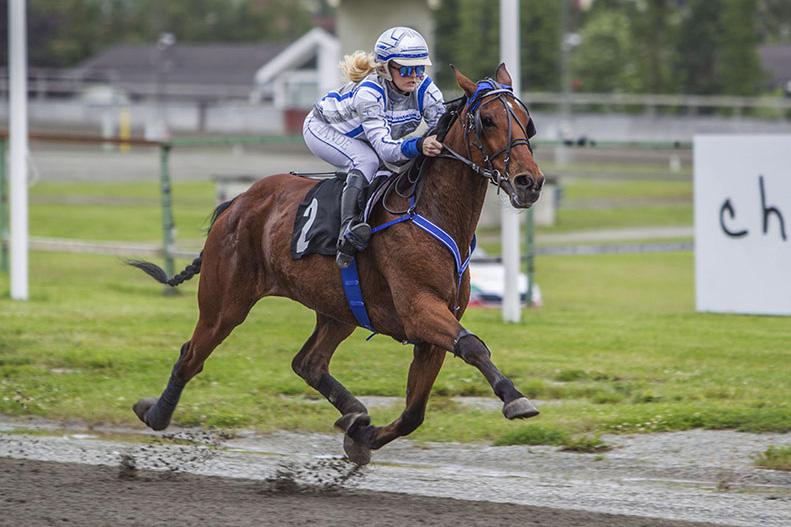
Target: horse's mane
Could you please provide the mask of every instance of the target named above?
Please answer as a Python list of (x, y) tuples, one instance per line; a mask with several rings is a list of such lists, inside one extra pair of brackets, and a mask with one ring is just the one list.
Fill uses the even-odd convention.
[[(419, 187), (424, 173), (436, 158), (420, 155), (408, 170), (389, 181), (384, 183), (381, 194), (382, 204), (385, 210), (394, 214), (400, 214), (407, 211), (395, 211), (389, 208), (386, 204), (389, 195), (393, 190), (402, 197), (414, 196), (419, 193)], [(447, 102), (445, 112), (434, 127), (426, 132), (423, 137), (436, 134), (438, 141), (442, 142), (458, 117), (461, 110), (466, 103), (467, 97), (463, 96)]]
[(467, 98), (465, 97), (460, 97), (449, 101), (446, 105), (446, 109), (444, 114), (440, 118), (435, 128), (426, 134), (436, 134), (439, 141), (442, 142), (445, 136), (457, 118), (462, 107), (466, 104)]

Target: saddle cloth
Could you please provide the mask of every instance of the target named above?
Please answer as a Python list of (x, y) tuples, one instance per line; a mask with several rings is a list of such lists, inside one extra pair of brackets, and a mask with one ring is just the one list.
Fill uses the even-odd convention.
[[(346, 174), (338, 171), (335, 177), (323, 180), (310, 189), (297, 209), (292, 235), (291, 252), (292, 258), (296, 260), (310, 254), (319, 254), (329, 256), (336, 256), (336, 245), (340, 230), (340, 202)], [(363, 213), (363, 221), (367, 221), (374, 206), (382, 197), (388, 185), (394, 183), (396, 176), (414, 168), (414, 162), (395, 168), (388, 166), (380, 167), (373, 181), (361, 195), (359, 208)]]
[(310, 254), (318, 254), (332, 256), (336, 255), (336, 244), (340, 229), (340, 200), (345, 178), (334, 177), (329, 179), (323, 180), (310, 189), (298, 207), (292, 235), (291, 252), (292, 258), (296, 260)]

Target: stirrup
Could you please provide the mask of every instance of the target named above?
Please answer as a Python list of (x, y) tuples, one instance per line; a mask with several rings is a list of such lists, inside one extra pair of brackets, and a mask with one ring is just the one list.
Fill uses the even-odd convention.
[(372, 234), (370, 225), (363, 222), (348, 225), (345, 229), (339, 240), (338, 246), (339, 250), (350, 244), (356, 251), (361, 251), (366, 248), (370, 240)]
[(347, 254), (339, 250), (336, 256), (336, 266), (341, 269), (345, 269), (350, 266), (354, 259), (354, 254)]
[(352, 262), (356, 253), (366, 248), (371, 236), (371, 229), (369, 225), (361, 222), (351, 226), (347, 226), (338, 241), (336, 260), (336, 264), (339, 268), (344, 269), (348, 267)]

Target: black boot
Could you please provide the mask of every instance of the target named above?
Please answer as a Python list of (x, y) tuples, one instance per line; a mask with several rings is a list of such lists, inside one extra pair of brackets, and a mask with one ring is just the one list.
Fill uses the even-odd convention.
[(347, 175), (346, 182), (342, 192), (341, 201), (341, 230), (337, 245), (336, 265), (343, 270), (350, 265), (356, 252), (365, 249), (371, 237), (371, 229), (369, 225), (360, 221), (359, 214), (359, 200), (365, 187), (366, 180), (363, 174), (357, 170), (351, 170)]

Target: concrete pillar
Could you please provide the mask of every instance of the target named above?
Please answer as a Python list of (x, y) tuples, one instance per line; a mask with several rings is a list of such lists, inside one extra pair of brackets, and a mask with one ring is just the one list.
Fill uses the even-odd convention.
[(406, 26), (414, 29), (421, 33), (426, 40), (433, 59), (434, 41), (434, 29), (431, 8), (438, 2), (423, 0), (400, 0), (396, 3), (384, 0), (334, 0), (337, 5), (336, 16), (336, 32), (341, 44), (340, 48), (341, 56), (352, 53), (357, 50), (372, 51), (375, 42), (379, 35), (387, 29), (396, 26)]

